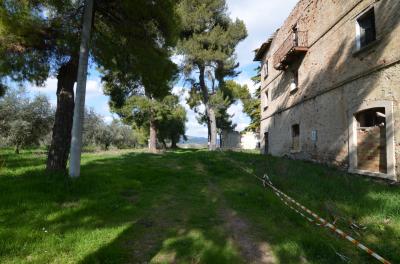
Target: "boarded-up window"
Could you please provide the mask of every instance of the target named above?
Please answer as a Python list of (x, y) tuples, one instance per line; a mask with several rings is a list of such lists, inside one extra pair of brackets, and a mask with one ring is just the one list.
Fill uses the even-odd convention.
[(300, 151), (300, 128), (299, 124), (296, 124), (292, 126), (292, 150), (295, 151)]
[(357, 149), (358, 169), (373, 172), (387, 173), (386, 146), (386, 127), (385, 108), (374, 108), (360, 112), (356, 116), (358, 126), (357, 129)]

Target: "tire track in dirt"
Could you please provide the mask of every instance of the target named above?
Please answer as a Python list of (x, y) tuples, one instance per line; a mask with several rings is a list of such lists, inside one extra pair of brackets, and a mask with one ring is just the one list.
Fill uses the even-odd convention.
[(268, 242), (258, 240), (252, 233), (250, 225), (247, 220), (238, 215), (235, 211), (230, 208), (216, 185), (209, 181), (209, 186), (210, 194), (216, 198), (218, 202), (217, 213), (224, 223), (224, 228), (232, 240), (239, 250), (246, 263), (257, 264), (273, 264), (277, 263), (276, 257), (274, 255)]

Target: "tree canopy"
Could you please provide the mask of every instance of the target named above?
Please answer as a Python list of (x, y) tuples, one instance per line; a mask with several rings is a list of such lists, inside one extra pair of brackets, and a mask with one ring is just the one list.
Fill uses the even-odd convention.
[[(182, 66), (186, 79), (191, 85), (189, 104), (193, 108), (202, 104), (205, 106), (205, 113), (200, 116), (200, 122), (207, 122), (210, 145), (210, 150), (214, 150), (216, 147), (217, 124), (226, 124), (228, 118), (226, 111), (232, 99), (225, 93), (227, 90), (225, 80), (238, 75), (235, 51), (236, 45), (247, 36), (246, 28), (242, 20), (237, 19), (233, 21), (228, 14), (225, 0), (182, 0), (178, 6), (178, 12), (182, 20), (182, 28), (178, 45), (178, 54), (183, 55), (183, 64)], [(221, 119), (217, 121), (218, 116)]]
[(39, 95), (31, 99), (28, 96), (23, 88), (15, 90), (9, 90), (5, 96), (0, 99), (0, 136), (4, 138), (8, 143), (16, 148), (16, 152), (19, 152), (21, 147), (39, 145), (41, 140), (43, 140), (49, 133), (54, 120), (54, 111), (47, 97)]
[(156, 100), (145, 96), (133, 96), (128, 99), (125, 104), (118, 112), (123, 119), (125, 123), (133, 125), (138, 129), (144, 129), (148, 137), (151, 131), (151, 127), (153, 124), (156, 131), (156, 137), (166, 148), (166, 141), (171, 142), (171, 147), (176, 147), (176, 145), (179, 141), (181, 137), (185, 137), (186, 110), (179, 103), (179, 98), (174, 95), (169, 95), (160, 100)]
[[(70, 146), (74, 98), (73, 86), (76, 81), (78, 54), (84, 4), (84, 0), (52, 0), (22, 1), (0, 0), (0, 82), (4, 88), (4, 80), (8, 78), (17, 82), (32, 82), (40, 86), (50, 76), (56, 76), (58, 80), (57, 95), (57, 106), (53, 131), (53, 137), (47, 165), (49, 169), (65, 169)], [(106, 83), (106, 93), (112, 97), (112, 102), (121, 106), (126, 95), (132, 94), (139, 87), (146, 86), (154, 96), (161, 96), (167, 83), (176, 71), (176, 67), (170, 60), (170, 50), (177, 39), (179, 21), (175, 13), (176, 0), (120, 0), (116, 1), (96, 0), (91, 45), (91, 59), (100, 69)], [(159, 67), (153, 67), (156, 62)]]
[[(243, 111), (249, 116), (251, 121), (246, 130), (256, 133), (260, 133), (261, 111), (261, 76), (260, 72), (262, 68), (260, 66), (256, 68), (256, 75), (252, 79), (253, 83), (258, 86), (253, 94), (247, 93), (243, 93), (241, 96), (241, 100), (243, 104)], [(248, 89), (245, 90), (248, 91)]]

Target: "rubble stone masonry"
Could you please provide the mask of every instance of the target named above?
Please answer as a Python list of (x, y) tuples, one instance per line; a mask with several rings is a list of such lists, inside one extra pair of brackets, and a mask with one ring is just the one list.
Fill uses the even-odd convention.
[[(394, 180), (400, 180), (400, 0), (301, 0), (296, 6), (274, 37), (271, 44), (262, 56), (261, 62), (268, 64), (268, 73), (262, 72), (261, 110), (262, 114), (261, 129), (261, 148), (264, 153), (264, 133), (268, 131), (268, 153), (277, 156), (287, 156), (335, 165), (353, 172)], [(371, 152), (385, 157), (371, 157), (371, 165), (365, 156), (360, 156), (370, 142), (362, 142), (361, 134), (357, 130), (356, 114), (371, 108), (384, 109), (386, 128), (380, 138), (385, 149)], [(274, 69), (274, 54), (293, 31), (294, 26), (300, 31), (307, 31), (309, 49), (292, 62), (283, 70)], [(364, 48), (357, 47), (357, 18), (373, 8), (375, 16), (376, 40)], [(293, 126), (298, 124), (300, 128), (299, 147), (293, 150)], [(298, 89), (292, 92), (290, 86), (294, 78), (295, 72), (298, 72)]]

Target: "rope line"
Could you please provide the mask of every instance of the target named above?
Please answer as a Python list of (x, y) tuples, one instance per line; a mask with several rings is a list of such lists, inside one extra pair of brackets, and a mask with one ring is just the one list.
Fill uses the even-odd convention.
[[(391, 264), (390, 262), (372, 250), (337, 227), (333, 224), (329, 222), (301, 204), (275, 187), (270, 179), (266, 173), (263, 178), (261, 178), (253, 174), (250, 174), (254, 177), (262, 182), (263, 186), (271, 188), (278, 197), (284, 204), (310, 222), (315, 224), (318, 226), (326, 227), (344, 239), (350, 242), (354, 245), (374, 258), (382, 263), (387, 264)], [(310, 216), (308, 216), (303, 213), (304, 212)], [(294, 207), (296, 205), (297, 209)], [(303, 212), (300, 211), (300, 208)]]

